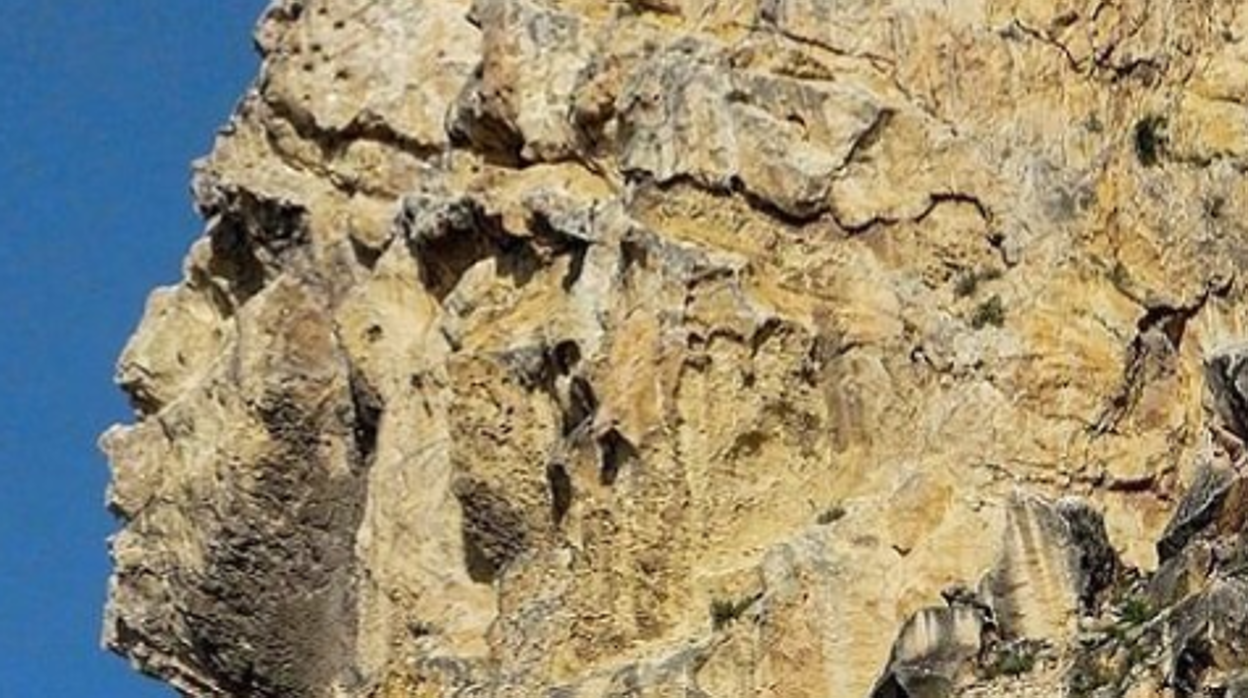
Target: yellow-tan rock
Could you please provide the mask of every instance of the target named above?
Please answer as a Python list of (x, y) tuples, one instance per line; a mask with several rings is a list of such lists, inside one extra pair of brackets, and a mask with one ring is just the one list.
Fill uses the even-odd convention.
[[(114, 467), (108, 505), (119, 515), (104, 642), (189, 696), (392, 698), (411, 696), (664, 696), (866, 698), (888, 672), (936, 646), (954, 647), (941, 690), (967, 695), (1054, 695), (1092, 676), (1144, 697), (1174, 689), (1179, 670), (1131, 669), (1132, 648), (1192, 647), (1226, 636), (1239, 582), (1208, 578), (1234, 569), (1236, 504), (1215, 524), (1173, 515), (1205, 464), (1234, 474), (1248, 429), (1240, 387), (1248, 236), (1246, 15), (1236, 2), (989, 0), (854, 2), (846, 0), (275, 0), (256, 29), (264, 66), (208, 155), (196, 164), (193, 193), (206, 224), (176, 286), (155, 291), (116, 372), (136, 416), (101, 439)], [(1144, 588), (1169, 590), (1150, 607), (1203, 609), (1206, 625), (1161, 639), (1170, 615), (1140, 613)], [(968, 640), (973, 606), (939, 606), (942, 591), (977, 582), (988, 639)], [(1032, 673), (983, 674), (995, 661), (1033, 643), (1047, 643)], [(1229, 692), (1239, 654), (1225, 651), (1191, 680)], [(1077, 649), (1086, 624), (1147, 615), (1119, 634), (1097, 629), (1098, 650)]]

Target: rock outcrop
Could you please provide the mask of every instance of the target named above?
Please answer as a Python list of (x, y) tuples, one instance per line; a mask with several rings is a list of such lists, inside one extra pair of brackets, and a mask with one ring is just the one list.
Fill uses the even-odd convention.
[(188, 696), (383, 698), (442, 696), (863, 698), (1248, 695), (1248, 591), (1240, 537), (1248, 500), (1241, 470), (1248, 424), (1244, 265), (1248, 260), (1248, 15), (1238, 2), (985, 0), (847, 2), (835, 0), (276, 0), (258, 24), (262, 71), (194, 173), (193, 194), (207, 227), (186, 258), (181, 284), (155, 292), (117, 370), (137, 416), (102, 439), (114, 469), (108, 504), (119, 517), (104, 643)]

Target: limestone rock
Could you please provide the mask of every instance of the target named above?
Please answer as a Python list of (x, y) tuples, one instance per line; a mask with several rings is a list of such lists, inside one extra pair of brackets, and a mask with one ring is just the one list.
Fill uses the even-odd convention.
[(982, 648), (982, 637), (987, 619), (979, 608), (966, 605), (954, 605), (948, 608), (927, 608), (914, 615), (902, 629), (895, 646), (886, 678), (872, 692), (872, 698), (937, 698), (952, 694), (959, 672), (968, 661), (978, 655)]
[(1103, 520), (1083, 502), (1064, 500), (1054, 504), (1033, 496), (1015, 495), (1008, 506), (1005, 539), (999, 561), (983, 583), (987, 603), (995, 610), (995, 618), (1006, 636), (1059, 640), (1070, 633), (1080, 612), (1095, 607), (1098, 595), (1113, 583), (1118, 566), (1116, 555), (1107, 538)]
[[(854, 698), (882, 690), (974, 696), (1183, 695), (1183, 687), (1242, 693), (1240, 530), (1244, 527), (1245, 287), (1240, 271), (1248, 262), (1244, 44), (1248, 17), (1236, 2), (1021, 0), (425, 0), (274, 0), (255, 31), (263, 68), (195, 172), (191, 190), (206, 225), (175, 286), (155, 291), (117, 369), (136, 416), (101, 439), (114, 470), (107, 503), (118, 516), (104, 643), (191, 697), (669, 696)], [(941, 590), (978, 587), (940, 608)]]

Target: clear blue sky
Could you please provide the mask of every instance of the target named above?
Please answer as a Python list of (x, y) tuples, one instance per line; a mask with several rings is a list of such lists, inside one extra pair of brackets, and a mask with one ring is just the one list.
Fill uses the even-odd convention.
[(178, 279), (181, 257), (201, 228), (188, 198), (189, 160), (208, 151), (213, 134), (257, 71), (250, 36), (264, 0), (0, 0), (0, 696), (7, 698), (139, 698), (175, 694), (129, 670), (125, 662), (97, 648), (108, 565), (104, 540), (115, 526), (102, 507), (107, 468), (95, 445), (97, 434), (113, 422), (129, 420), (129, 409), (111, 382), (114, 360), (138, 320), (148, 290)]

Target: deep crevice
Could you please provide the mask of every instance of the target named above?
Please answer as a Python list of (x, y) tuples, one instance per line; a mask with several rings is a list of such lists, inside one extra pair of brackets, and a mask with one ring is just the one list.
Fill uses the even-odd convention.
[(619, 244), (619, 256), (618, 275), (626, 281), (631, 270), (635, 267), (645, 270), (649, 265), (649, 249), (640, 240), (624, 238)]
[(571, 506), (573, 495), (572, 482), (565, 466), (559, 463), (552, 463), (547, 466), (546, 476), (551, 499), (551, 514), (552, 522), (557, 526), (562, 524)]
[(601, 457), (600, 476), (600, 483), (606, 486), (613, 486), (623, 470), (636, 464), (640, 457), (639, 450), (613, 427), (598, 438), (598, 443)]
[(771, 317), (765, 320), (755, 331), (750, 338), (750, 346), (752, 356), (756, 356), (760, 350), (770, 339), (779, 334), (783, 327), (783, 323), (779, 318)]
[(352, 251), (356, 261), (363, 267), (369, 271), (373, 271), (377, 263), (388, 248), (388, 244), (379, 248), (374, 248), (367, 245), (352, 237), (350, 241)]
[(569, 375), (575, 368), (581, 359), (581, 351), (578, 343), (573, 340), (565, 340), (557, 343), (551, 352), (551, 357), (558, 372), (563, 375)]
[(523, 136), (509, 123), (495, 114), (481, 103), (481, 81), (483, 77), (483, 67), (479, 64), (476, 68), (471, 80), (467, 81), (454, 106), (447, 132), (453, 146), (474, 151), (490, 164), (510, 169), (521, 169), (524, 165), (522, 153), (525, 144)]
[(592, 387), (586, 379), (580, 376), (574, 376), (569, 380), (567, 401), (562, 418), (562, 430), (565, 437), (570, 435), (592, 419), (598, 408), (598, 401)]
[(1210, 667), (1216, 665), (1211, 649), (1205, 641), (1197, 640), (1182, 649), (1175, 661), (1174, 674), (1170, 682), (1179, 698), (1189, 698), (1197, 695), (1202, 683), (1201, 678)]
[(489, 216), (476, 201), (465, 197), (451, 200), (430, 199), (426, 197), (408, 201), (399, 219), (400, 225), (405, 229), (409, 246), (417, 262), (422, 282), (439, 301), (444, 301), (467, 271), (478, 262), (491, 257), (497, 260), (498, 274), (516, 279), (517, 286), (526, 284), (541, 266), (541, 261), (525, 241), (508, 235), (497, 217)]
[(896, 114), (895, 110), (888, 108), (883, 108), (878, 112), (867, 128), (860, 132), (854, 140), (848, 152), (838, 170), (842, 171), (861, 159), (870, 149), (881, 141)]
[(369, 467), (373, 462), (377, 445), (378, 431), (384, 408), (384, 401), (375, 389), (369, 385), (361, 374), (353, 370), (349, 379), (349, 384), (353, 409), (352, 431), (359, 467)]
[(524, 286), (541, 270), (548, 267), (561, 255), (571, 255), (571, 262), (561, 284), (565, 291), (570, 291), (580, 276), (591, 241), (577, 234), (561, 229), (545, 215), (539, 213), (530, 218), (528, 235), (516, 235), (504, 228), (501, 218), (486, 211), (479, 202), (469, 197), (443, 198), (433, 195), (417, 195), (407, 200), (397, 222), (404, 231), (410, 249), (418, 264), (422, 282), (441, 302), (454, 290), (465, 272), (482, 260), (494, 258), (498, 275), (512, 279), (517, 286)]
[(548, 259), (565, 254), (571, 256), (567, 272), (561, 282), (561, 288), (569, 293), (582, 274), (587, 253), (591, 243), (581, 234), (563, 229), (545, 211), (536, 211), (529, 223), (535, 241), (540, 247), (540, 256)]
[(229, 284), (229, 292), (224, 294), (218, 285), (209, 281), (209, 287), (214, 289), (213, 298), (223, 316), (228, 318), (242, 305), (262, 289), (265, 283), (264, 267), (251, 247), (245, 227), (235, 216), (222, 216), (209, 225), (208, 235), (211, 254), (207, 270), (211, 279), (225, 279)]

